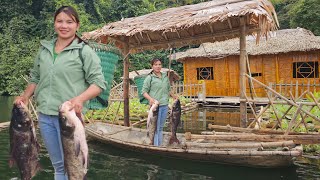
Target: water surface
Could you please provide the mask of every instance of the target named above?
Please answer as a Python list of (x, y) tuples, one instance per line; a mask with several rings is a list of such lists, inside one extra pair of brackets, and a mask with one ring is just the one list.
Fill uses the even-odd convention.
[[(125, 151), (94, 141), (89, 141), (89, 163), (88, 179), (97, 180), (103, 179), (120, 180), (139, 180), (143, 179), (156, 180), (195, 180), (218, 179), (233, 180), (237, 179), (242, 180), (280, 180), (284, 179), (291, 180), (299, 179), (308, 180), (320, 179), (320, 160), (305, 158), (300, 158), (295, 161), (295, 166), (286, 168), (263, 169), (234, 166), (211, 163), (202, 163), (177, 159), (164, 158), (157, 155), (146, 155), (134, 152)], [(224, 125), (228, 124), (237, 125), (239, 117), (239, 111), (229, 111), (218, 109), (200, 109), (183, 116), (184, 121), (179, 128), (179, 132), (189, 131), (198, 132), (209, 129), (206, 128), (209, 123)], [(18, 179), (19, 175), (17, 168), (8, 168), (8, 162), (9, 138), (8, 129), (0, 131), (0, 180)], [(36, 175), (35, 180), (53, 180), (53, 169), (47, 153), (42, 144), (40, 157), (40, 162), (43, 170)], [(0, 120), (9, 121), (10, 117), (13, 97), (0, 97)], [(41, 139), (38, 134), (41, 143)]]

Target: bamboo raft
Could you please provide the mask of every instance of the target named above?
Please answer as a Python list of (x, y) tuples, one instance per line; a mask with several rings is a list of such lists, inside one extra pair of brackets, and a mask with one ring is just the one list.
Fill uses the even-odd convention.
[(189, 133), (185, 134), (178, 133), (177, 136), (181, 143), (181, 144), (168, 145), (168, 141), (170, 137), (170, 132), (164, 132), (163, 145), (159, 147), (149, 145), (150, 141), (147, 135), (147, 130), (138, 128), (121, 126), (99, 122), (86, 124), (86, 132), (89, 139), (96, 140), (120, 148), (141, 153), (161, 155), (159, 156), (178, 158), (215, 163), (229, 164), (252, 167), (259, 167), (268, 168), (292, 166), (294, 158), (302, 155), (302, 146), (295, 144), (295, 142), (291, 140), (287, 140), (272, 142), (266, 142), (250, 140), (230, 140), (210, 138), (204, 138), (202, 137), (223, 136), (227, 136), (229, 135), (233, 137), (245, 133), (216, 132), (215, 135), (192, 135)]

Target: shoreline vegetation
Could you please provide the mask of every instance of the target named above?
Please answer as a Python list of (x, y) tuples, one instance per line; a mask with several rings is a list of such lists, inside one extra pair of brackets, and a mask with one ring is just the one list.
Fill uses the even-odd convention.
[[(114, 124), (123, 125), (123, 119), (124, 117), (123, 112), (124, 104), (120, 101), (114, 101), (116, 102), (111, 102), (107, 108), (96, 110), (90, 110), (85, 114), (85, 118), (90, 124), (90, 121), (100, 121)], [(142, 104), (140, 103), (138, 98), (132, 98), (134, 99), (130, 99), (130, 103), (129, 107), (130, 113), (130, 121), (132, 126), (145, 127), (146, 120), (148, 115), (149, 107), (148, 105)], [(183, 97), (180, 97), (181, 106), (182, 110), (182, 114), (191, 111), (195, 109), (199, 106), (197, 102), (191, 102), (191, 100), (187, 98)], [(170, 98), (169, 103), (169, 109), (171, 109), (172, 104), (174, 99)], [(170, 111), (170, 110), (169, 110), (168, 115)]]

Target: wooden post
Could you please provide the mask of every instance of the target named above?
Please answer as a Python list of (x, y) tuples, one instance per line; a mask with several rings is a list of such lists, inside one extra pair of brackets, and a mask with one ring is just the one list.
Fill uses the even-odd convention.
[(247, 55), (246, 48), (246, 30), (245, 21), (246, 23), (245, 17), (241, 17), (240, 20), (240, 63), (240, 74), (239, 78), (240, 88), (240, 123), (241, 127), (246, 127), (247, 125), (247, 110), (246, 101), (244, 101), (244, 100), (246, 96), (246, 79), (245, 75), (247, 71), (246, 66), (246, 53)]
[(202, 86), (203, 102), (206, 103), (206, 86), (205, 81), (203, 81)]
[(299, 97), (298, 93), (299, 95), (298, 90), (298, 81), (296, 80), (295, 94), (295, 98), (298, 98)]
[(122, 44), (124, 45), (123, 50), (123, 54), (125, 58), (124, 57), (123, 64), (123, 89), (124, 107), (124, 125), (126, 126), (130, 126), (129, 116), (130, 118), (129, 109), (129, 56), (129, 49), (128, 44)]

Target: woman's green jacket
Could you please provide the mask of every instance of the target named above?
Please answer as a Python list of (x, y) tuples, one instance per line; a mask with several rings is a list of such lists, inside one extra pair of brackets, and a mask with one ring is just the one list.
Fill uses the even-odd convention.
[[(79, 95), (87, 89), (91, 84), (95, 84), (103, 90), (105, 90), (107, 85), (103, 75), (99, 57), (96, 54), (88, 45), (83, 45), (83, 42), (79, 43), (77, 37), (71, 44), (58, 54), (55, 61), (53, 57), (53, 50), (56, 39), (49, 41), (41, 40), (41, 46), (35, 59), (34, 66), (31, 72), (31, 76), (30, 83), (34, 83), (37, 85), (34, 93), (37, 104), (37, 111), (47, 115), (58, 115), (58, 108), (62, 103)], [(79, 51), (82, 53), (82, 61), (79, 55)], [(82, 48), (82, 52), (78, 50)]]

